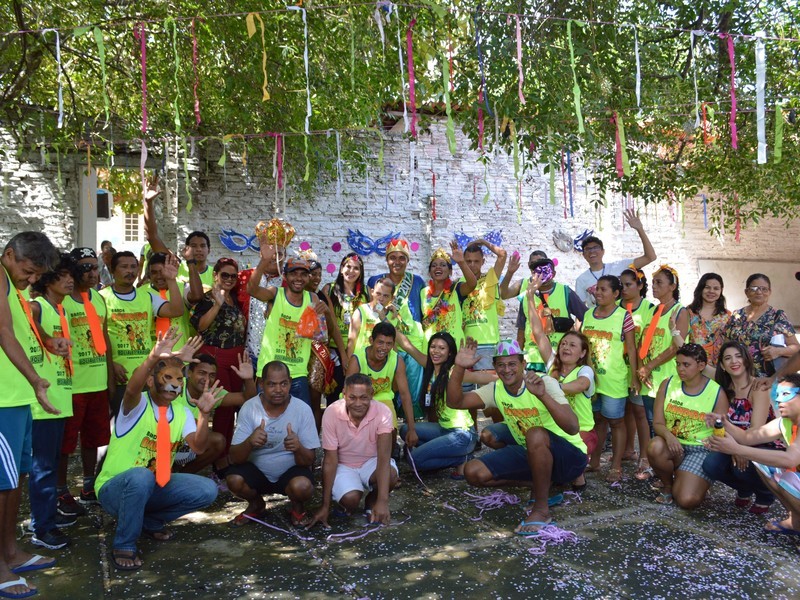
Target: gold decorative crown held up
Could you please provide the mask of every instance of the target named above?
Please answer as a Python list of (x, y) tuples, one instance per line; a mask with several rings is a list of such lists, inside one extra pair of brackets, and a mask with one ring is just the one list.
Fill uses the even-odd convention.
[(277, 245), (279, 247), (287, 247), (291, 242), (295, 235), (295, 229), (291, 224), (281, 219), (273, 218), (267, 222), (261, 221), (255, 226), (255, 233), (261, 244)]

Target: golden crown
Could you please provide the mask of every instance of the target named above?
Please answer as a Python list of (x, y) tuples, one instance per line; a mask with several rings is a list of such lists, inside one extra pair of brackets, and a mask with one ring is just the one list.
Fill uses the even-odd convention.
[(255, 226), (255, 233), (261, 244), (265, 244), (276, 245), (280, 247), (287, 247), (295, 235), (295, 229), (291, 224), (281, 219), (273, 218), (267, 222), (261, 221)]
[(438, 259), (441, 259), (445, 261), (449, 264), (451, 263), (451, 257), (444, 248), (440, 247), (435, 250), (431, 257), (431, 262)]
[(404, 254), (408, 257), (410, 257), (410, 248), (408, 243), (405, 239), (399, 238), (395, 238), (388, 243), (386, 247), (386, 254), (387, 256), (393, 252), (400, 252)]

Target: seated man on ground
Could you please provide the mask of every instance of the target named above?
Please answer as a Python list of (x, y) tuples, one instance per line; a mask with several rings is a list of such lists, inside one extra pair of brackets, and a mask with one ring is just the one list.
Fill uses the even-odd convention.
[(531, 486), (532, 493), (526, 516), (515, 530), (519, 535), (537, 536), (540, 529), (551, 523), (549, 506), (560, 501), (547, 498), (551, 485), (571, 483), (582, 474), (587, 464), (586, 446), (580, 436), (578, 419), (556, 380), (546, 375), (540, 376), (532, 371), (526, 371), (523, 353), (516, 341), (501, 341), (492, 360), (499, 380), (473, 392), (463, 393), (462, 386), (465, 371), (478, 362), (477, 344), (469, 338), (458, 354), (447, 387), (447, 407), (459, 409), (497, 408), (504, 418), (504, 424), (500, 424), (508, 434), (502, 439), (483, 438), (495, 451), (466, 463), (464, 473), (467, 483), (478, 487)]
[[(214, 472), (218, 474), (228, 466), (229, 462), (225, 452), (226, 441), (223, 434), (210, 431), (207, 450), (201, 455), (197, 455), (185, 444), (180, 447), (176, 455), (173, 469), (177, 472), (196, 473), (209, 465), (213, 465)], [(217, 364), (215, 358), (208, 354), (194, 355), (193, 361), (189, 363), (186, 369), (186, 384), (183, 393), (177, 401), (190, 409), (196, 421), (199, 416), (199, 410), (192, 398), (200, 397), (207, 386), (217, 384)], [(242, 354), (239, 358), (239, 367), (231, 366), (232, 370), (243, 380), (244, 388), (242, 392), (229, 393), (223, 388), (218, 389), (214, 409), (222, 406), (239, 408), (247, 399), (254, 397), (257, 393), (253, 376), (254, 372), (252, 362)], [(199, 335), (186, 344), (196, 350), (204, 343)]]
[[(762, 480), (789, 512), (789, 516), (782, 521), (774, 520), (767, 523), (765, 529), (770, 532), (800, 535), (800, 479), (796, 471), (800, 461), (800, 444), (796, 440), (797, 429), (800, 423), (800, 374), (794, 373), (782, 376), (772, 393), (779, 417), (759, 427), (743, 430), (732, 424), (722, 410), (707, 416), (707, 424), (712, 425), (718, 418), (723, 421), (726, 435), (722, 437), (712, 436), (706, 439), (705, 444), (709, 450), (737, 456), (753, 461)], [(787, 447), (786, 452), (765, 448), (752, 447), (781, 439)]]
[(208, 417), (216, 401), (217, 385), (205, 387), (201, 396), (191, 401), (198, 407), (199, 415), (196, 424), (191, 412), (180, 404), (172, 402), (183, 392), (184, 379), (183, 374), (184, 356), (170, 352), (179, 338), (172, 327), (165, 336), (159, 338), (147, 358), (131, 375), (114, 426), (106, 459), (95, 485), (99, 502), (118, 521), (111, 554), (112, 562), (118, 570), (138, 570), (143, 564), (135, 545), (142, 532), (159, 542), (169, 540), (174, 534), (165, 527), (168, 522), (210, 505), (217, 496), (217, 487), (210, 479), (186, 473), (170, 473), (175, 451), (183, 439), (198, 456), (206, 451), (208, 440)]
[(229, 454), (231, 465), (226, 471), (226, 483), (232, 493), (248, 502), (246, 509), (231, 522), (232, 527), (249, 524), (248, 517), (261, 518), (265, 508), (264, 494), (285, 494), (291, 502), (290, 516), (293, 526), (307, 525), (305, 504), (313, 496), (314, 486), (312, 470), (319, 441), (312, 409), (303, 401), (290, 395), (291, 379), (288, 366), (278, 360), (266, 363), (262, 372), (263, 392), (245, 402), (240, 411)]
[(322, 466), (323, 490), (323, 503), (308, 527), (321, 523), (327, 528), (332, 498), (349, 514), (357, 511), (364, 493), (368, 491), (364, 502), (370, 521), (388, 525), (391, 521), (388, 503), (389, 493), (398, 483), (398, 471), (394, 460), (390, 458), (392, 442), (392, 414), (385, 405), (373, 400), (372, 380), (366, 375), (359, 373), (348, 376), (345, 381), (343, 398), (328, 406), (323, 414), (322, 429), (322, 445), (325, 452)]

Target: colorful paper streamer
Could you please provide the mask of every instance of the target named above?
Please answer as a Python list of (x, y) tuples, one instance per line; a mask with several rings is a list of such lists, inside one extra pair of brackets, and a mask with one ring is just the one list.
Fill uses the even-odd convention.
[(730, 75), (731, 91), (731, 108), (729, 121), (731, 132), (731, 144), (733, 149), (738, 149), (738, 136), (736, 122), (736, 118), (737, 106), (735, 90), (735, 55), (733, 38), (727, 33), (723, 33), (719, 36), (726, 41), (731, 71)]
[(246, 24), (248, 36), (250, 39), (256, 33), (255, 20), (256, 18), (258, 21), (260, 26), (262, 47), (262, 70), (263, 74), (262, 95), (262, 101), (270, 100), (270, 95), (268, 91), (268, 82), (266, 65), (267, 63), (267, 58), (265, 38), (265, 30), (263, 21), (261, 17), (258, 13), (249, 13), (246, 17)]
[(310, 92), (309, 69), (308, 35), (307, 14), (305, 9), (299, 6), (290, 6), (286, 9), (301, 11), (304, 28), (304, 66), (306, 81), (306, 89), (307, 97), (306, 106), (305, 129), (306, 134), (310, 134), (310, 119), (312, 114), (312, 110)]
[(782, 150), (783, 138), (784, 120), (782, 108), (780, 102), (776, 101), (775, 106), (775, 134), (774, 149), (773, 153), (774, 157), (773, 162), (778, 165), (782, 160)]
[[(183, 153), (183, 163), (184, 185), (187, 196), (187, 203), (186, 208), (187, 212), (191, 212), (193, 206), (192, 202), (191, 183), (188, 164), (189, 156), (187, 147), (186, 138), (181, 138), (181, 142)], [(246, 159), (246, 151), (243, 157), (243, 163)]]
[(63, 119), (64, 115), (63, 100), (62, 66), (61, 58), (60, 35), (59, 31), (56, 29), (44, 29), (42, 32), (43, 38), (47, 32), (52, 31), (55, 36), (55, 51), (57, 67), (58, 109), (57, 126), (60, 130), (63, 126)]
[(146, 40), (147, 34), (144, 21), (134, 25), (134, 39), (139, 42), (140, 50), (141, 83), (142, 103), (142, 120), (141, 129), (142, 133), (146, 133), (148, 126), (147, 97), (146, 53)]
[(103, 34), (99, 27), (93, 27), (93, 36), (97, 47), (99, 60), (101, 69), (101, 73), (103, 96), (106, 122), (108, 122), (110, 118), (110, 100), (107, 91), (106, 57)]
[(756, 39), (755, 46), (756, 72), (756, 101), (757, 143), (757, 160), (758, 164), (765, 164), (767, 160), (766, 127), (765, 118), (765, 94), (766, 72), (766, 54), (764, 37), (766, 35), (764, 31), (758, 31), (755, 35)]
[(516, 46), (517, 54), (518, 76), (518, 96), (521, 104), (526, 104), (526, 100), (523, 93), (523, 84), (524, 80), (522, 56), (521, 26), (519, 13), (515, 15), (516, 27)]
[(585, 132), (584, 123), (581, 108), (581, 90), (577, 80), (576, 62), (572, 34), (572, 20), (567, 20), (567, 38), (570, 55), (570, 62), (573, 78), (573, 92), (575, 113), (578, 124), (578, 130), (581, 135)]
[(571, 153), (568, 148), (566, 151), (566, 162), (567, 178), (569, 194), (569, 207), (570, 217), (574, 217), (573, 190), (573, 181), (571, 163)]
[(398, 16), (395, 20), (397, 24), (397, 44), (400, 69), (401, 87), (401, 96), (403, 103), (403, 111), (404, 133), (408, 133), (409, 129), (409, 123), (407, 105), (405, 93), (405, 89), (406, 85), (404, 76), (405, 68), (403, 58), (401, 37), (400, 28), (400, 20)]
[(180, 65), (179, 56), (177, 48), (177, 27), (174, 19), (170, 18), (165, 21), (165, 26), (170, 26), (172, 30), (172, 46), (174, 58), (174, 75), (175, 97), (173, 102), (174, 112), (175, 133), (179, 135), (182, 129), (181, 125), (179, 105), (180, 107), (180, 90), (179, 81)]
[(484, 65), (484, 61), (481, 44), (481, 37), (478, 17), (482, 10), (482, 5), (479, 3), (474, 15), (476, 45), (481, 83), (480, 89), (485, 103), (487, 113), (490, 117), (494, 116), (489, 104), (486, 83)]
[(201, 122), (200, 104), (198, 92), (199, 82), (198, 59), (198, 42), (195, 30), (195, 23), (198, 18), (193, 18), (191, 22), (192, 52), (192, 59), (194, 79), (193, 87), (194, 103), (194, 115), (195, 113), (196, 126), (199, 126)]
[(445, 104), (446, 120), (446, 128), (445, 132), (449, 151), (454, 156), (456, 152), (456, 145), (454, 121), (452, 115), (452, 110), (450, 94), (451, 78), (450, 64), (443, 52), (442, 57), (442, 73), (443, 95)]
[(626, 145), (626, 139), (624, 129), (624, 124), (621, 116), (615, 111), (613, 115), (612, 122), (615, 126), (616, 165), (617, 173), (619, 178), (630, 175), (630, 165)]
[(406, 33), (407, 55), (407, 63), (409, 83), (409, 101), (411, 112), (411, 116), (410, 129), (412, 137), (416, 139), (417, 135), (416, 125), (417, 121), (417, 117), (415, 91), (415, 77), (413, 53), (413, 28), (416, 23), (416, 19), (412, 19), (408, 26)]

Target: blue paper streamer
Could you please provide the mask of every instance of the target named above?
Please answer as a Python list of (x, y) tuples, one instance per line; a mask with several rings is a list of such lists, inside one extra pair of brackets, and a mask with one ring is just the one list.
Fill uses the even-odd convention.
[(708, 227), (707, 204), (707, 202), (706, 195), (702, 194), (703, 206), (704, 227), (707, 231)]
[(567, 159), (567, 173), (568, 179), (569, 197), (569, 201), (570, 217), (574, 217), (573, 202), (573, 188), (572, 183), (571, 160), (571, 154), (568, 148), (566, 151)]

